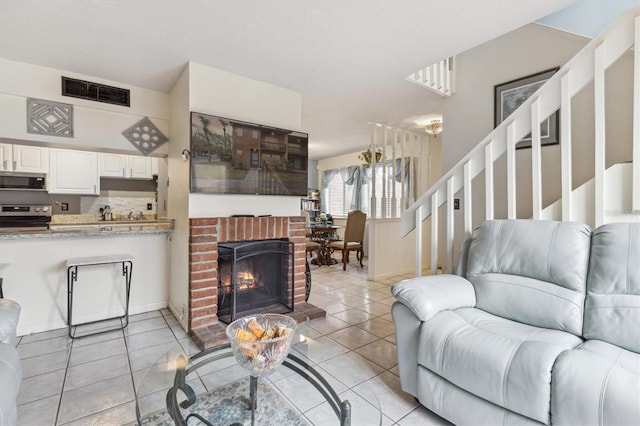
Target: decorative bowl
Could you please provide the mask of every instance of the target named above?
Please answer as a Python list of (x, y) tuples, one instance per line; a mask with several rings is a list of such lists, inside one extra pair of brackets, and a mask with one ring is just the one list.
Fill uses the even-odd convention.
[(297, 325), (296, 321), (289, 316), (278, 314), (259, 314), (241, 318), (234, 321), (227, 326), (226, 333), (229, 339), (233, 353), (239, 364), (249, 372), (251, 376), (262, 377), (271, 373), (276, 367), (282, 363), (289, 353)]

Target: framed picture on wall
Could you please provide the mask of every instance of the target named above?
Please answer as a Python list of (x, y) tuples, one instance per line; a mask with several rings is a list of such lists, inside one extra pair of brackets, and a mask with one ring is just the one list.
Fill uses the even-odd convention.
[[(558, 71), (559, 67), (551, 69), (507, 82), (494, 86), (494, 127), (496, 127), (503, 121), (523, 103), (554, 74)], [(541, 138), (541, 146), (559, 144), (559, 111), (558, 110), (540, 124)], [(527, 148), (531, 148), (531, 134), (528, 134), (516, 144), (516, 149)]]

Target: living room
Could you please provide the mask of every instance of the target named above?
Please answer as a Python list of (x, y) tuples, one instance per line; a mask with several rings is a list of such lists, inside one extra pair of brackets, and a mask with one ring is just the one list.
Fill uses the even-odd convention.
[[(317, 162), (316, 188), (322, 185), (323, 171), (362, 163), (358, 155), (370, 145), (370, 121), (382, 121), (375, 110), (351, 112), (360, 123), (356, 132), (341, 128), (342, 118), (327, 110), (324, 127), (333, 129), (333, 137), (307, 120), (310, 115), (319, 115), (331, 103), (320, 95), (318, 103), (308, 103), (304, 93), (291, 89), (297, 80), (284, 84), (267, 69), (250, 78), (246, 74), (229, 72), (222, 61), (218, 67), (194, 61), (170, 73), (176, 79), (166, 90), (154, 90), (129, 82), (125, 84), (141, 94), (145, 105), (133, 105), (138, 116), (149, 116), (171, 141), (165, 146), (167, 157), (167, 216), (175, 222), (166, 250), (173, 254), (166, 269), (168, 307), (132, 312), (130, 325), (117, 339), (95, 339), (93, 351), (103, 353), (74, 361), (90, 338), (64, 343), (66, 329), (50, 334), (23, 332), (19, 342), (27, 365), (48, 363), (43, 357), (59, 357), (57, 366), (45, 372), (32, 369), (24, 379), (18, 406), (18, 419), (32, 419), (31, 424), (91, 424), (95, 422), (127, 423), (136, 420), (129, 415), (135, 406), (133, 394), (144, 368), (152, 367), (147, 360), (133, 368), (137, 356), (157, 342), (182, 345), (187, 352), (196, 351), (185, 332), (194, 326), (188, 322), (197, 317), (189, 310), (193, 293), (187, 281), (193, 272), (189, 260), (192, 220), (227, 217), (242, 214), (294, 217), (299, 210), (299, 197), (212, 196), (189, 192), (189, 163), (181, 157), (189, 146), (191, 127), (188, 113), (194, 111), (311, 133), (309, 150)], [(443, 422), (401, 390), (396, 354), (389, 287), (402, 279), (414, 276), (411, 261), (399, 268), (379, 269), (372, 278), (371, 255), (362, 270), (352, 262), (345, 273), (340, 269), (318, 267), (311, 270), (314, 284), (309, 302), (325, 310), (328, 317), (300, 326), (300, 333), (319, 346), (325, 346), (326, 352), (308, 352), (310, 360), (322, 368), (339, 393), (363, 404), (354, 413), (365, 407), (381, 408), (383, 424), (418, 424)], [(432, 159), (432, 184), (493, 128), (491, 87), (495, 84), (563, 64), (589, 40), (531, 23), (522, 16), (524, 27), (514, 24), (513, 33), (499, 37), (497, 33), (478, 46), (458, 50), (457, 98), (443, 100), (427, 92), (409, 96), (417, 103), (437, 104), (446, 119), (443, 133), (429, 140), (443, 152)], [(52, 98), (63, 102), (69, 99), (49, 95), (51, 88), (37, 88), (45, 80), (59, 84), (59, 73), (73, 70), (40, 65), (8, 55), (1, 63), (6, 77), (2, 92), (3, 98), (20, 97)], [(76, 108), (98, 116), (89, 126), (78, 117), (76, 133), (98, 149), (133, 150), (130, 146), (113, 146), (115, 136), (120, 136), (127, 115), (108, 107), (95, 107), (79, 101)], [(116, 375), (103, 379), (110, 380), (129, 375), (134, 385), (119, 381), (121, 399), (106, 407), (75, 398), (94, 389), (93, 400), (104, 398), (117, 387), (112, 382), (100, 391), (88, 377), (73, 379), (88, 372), (112, 368), (110, 362), (120, 363)], [(22, 129), (24, 108), (8, 107), (6, 133), (1, 136), (13, 143), (34, 138)], [(7, 268), (5, 278), (6, 297), (11, 298), (11, 292), (26, 300), (15, 282), (25, 277)], [(320, 425), (327, 415), (323, 408), (298, 401), (297, 408), (316, 409), (308, 418)], [(74, 71), (74, 76), (120, 84), (121, 80), (102, 77), (100, 72)], [(411, 102), (383, 120), (402, 126)], [(386, 245), (389, 252), (407, 248), (412, 255), (415, 243), (409, 244), (400, 237)], [(507, 202), (500, 199), (496, 205), (496, 217), (506, 216)], [(39, 136), (40, 144), (62, 144), (59, 138)], [(625, 116), (613, 130), (612, 140), (618, 130), (632, 120)], [(40, 73), (55, 75), (41, 80), (31, 80), (27, 76)], [(208, 379), (224, 381), (224, 367)], [(524, 44), (530, 52), (517, 60), (513, 59)], [(545, 202), (558, 197), (556, 188), (545, 194)], [(300, 390), (283, 391), (292, 401)], [(328, 82), (315, 80), (318, 92)], [(50, 381), (51, 388), (34, 378), (44, 375), (41, 379)], [(19, 87), (33, 87), (16, 94), (16, 80)], [(58, 388), (56, 392), (40, 393), (36, 390)], [(473, 8), (487, 6), (478, 2), (469, 2)], [(93, 411), (69, 407), (83, 404)], [(428, 261), (432, 255), (425, 250), (422, 257)], [(357, 143), (349, 146), (344, 139), (355, 139)], [(383, 264), (384, 251), (375, 257)], [(497, 73), (491, 63), (502, 64)], [(486, 105), (480, 109), (467, 107), (476, 104)], [(429, 112), (423, 104), (416, 111)], [(545, 15), (540, 9), (530, 14)], [(530, 61), (533, 56), (546, 59)], [(557, 151), (557, 145), (545, 149)], [(422, 59), (413, 61), (424, 66)], [(95, 122), (102, 123), (94, 131)], [(548, 48), (553, 43), (557, 51)], [(620, 72), (626, 78), (626, 69)]]

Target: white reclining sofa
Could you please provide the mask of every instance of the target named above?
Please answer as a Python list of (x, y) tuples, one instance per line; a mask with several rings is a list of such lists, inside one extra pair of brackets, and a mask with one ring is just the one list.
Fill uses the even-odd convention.
[(640, 224), (608, 224), (591, 231), (587, 226), (569, 222), (521, 220), (498, 220), (481, 223), (464, 245), (455, 275), (438, 275), (412, 278), (396, 284), (391, 290), (397, 300), (391, 308), (395, 327), (400, 378), (403, 390), (413, 395), (427, 408), (455, 424), (482, 425), (640, 425)]

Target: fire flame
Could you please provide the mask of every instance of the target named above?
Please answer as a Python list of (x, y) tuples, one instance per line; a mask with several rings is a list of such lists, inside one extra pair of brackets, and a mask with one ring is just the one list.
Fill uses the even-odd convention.
[[(236, 286), (237, 290), (243, 291), (246, 290), (256, 288), (258, 285), (257, 281), (254, 275), (251, 271), (242, 271), (237, 273)], [(226, 294), (230, 294), (232, 290), (232, 285), (229, 278), (224, 278), (220, 284), (222, 293)]]
[(238, 275), (239, 280), (250, 281), (254, 281), (254, 277), (252, 273), (249, 271), (243, 271), (245, 272), (240, 272)]
[(247, 270), (248, 271), (243, 271), (239, 272), (236, 281), (238, 290), (245, 290), (255, 288), (257, 284), (252, 272)]

